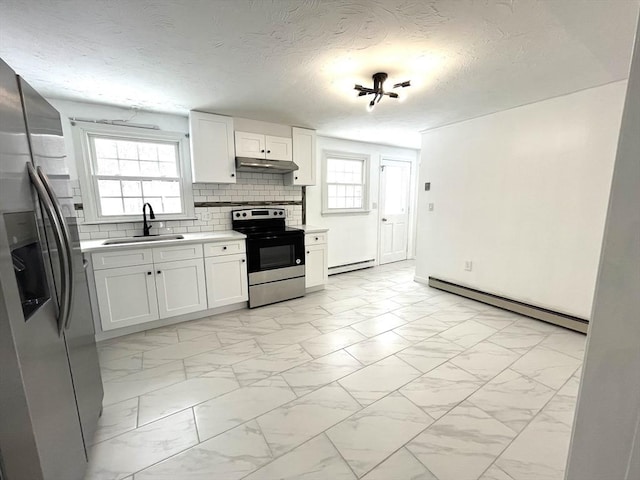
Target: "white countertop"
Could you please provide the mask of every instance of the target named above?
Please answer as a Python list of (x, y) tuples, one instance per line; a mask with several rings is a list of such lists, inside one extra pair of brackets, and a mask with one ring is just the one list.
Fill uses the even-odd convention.
[(111, 239), (103, 239), (83, 241), (80, 242), (81, 249), (84, 253), (109, 250), (124, 250), (136, 248), (150, 248), (162, 246), (175, 245), (187, 243), (197, 243), (220, 242), (245, 239), (247, 235), (231, 230), (226, 231), (194, 233), (180, 233), (185, 237), (181, 239), (162, 240), (146, 242), (135, 242), (111, 245), (104, 245), (104, 242)]
[(300, 225), (295, 227), (304, 230), (305, 233), (321, 233), (326, 232), (329, 230), (328, 228), (312, 226), (310, 225)]

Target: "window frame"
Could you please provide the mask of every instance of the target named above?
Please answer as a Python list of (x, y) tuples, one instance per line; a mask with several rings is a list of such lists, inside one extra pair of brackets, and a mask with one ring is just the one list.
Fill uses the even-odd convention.
[[(85, 224), (130, 223), (140, 221), (143, 211), (138, 215), (101, 215), (99, 205), (98, 175), (96, 175), (96, 161), (90, 136), (105, 137), (116, 137), (133, 141), (170, 142), (177, 145), (178, 160), (177, 164), (181, 195), (182, 213), (156, 213), (156, 220), (182, 220), (195, 219), (195, 213), (191, 175), (191, 165), (189, 151), (189, 141), (184, 133), (106, 124), (71, 121), (75, 153), (83, 158), (76, 160), (81, 190)], [(132, 179), (147, 179), (142, 174), (138, 177), (128, 177)], [(163, 177), (154, 177), (160, 179)]]
[[(369, 171), (371, 160), (370, 155), (331, 150), (323, 150), (322, 159), (322, 215), (368, 214), (370, 211), (369, 205), (370, 179)], [(354, 160), (362, 162), (362, 207), (358, 208), (328, 208), (328, 191), (327, 172), (328, 158), (342, 160)]]

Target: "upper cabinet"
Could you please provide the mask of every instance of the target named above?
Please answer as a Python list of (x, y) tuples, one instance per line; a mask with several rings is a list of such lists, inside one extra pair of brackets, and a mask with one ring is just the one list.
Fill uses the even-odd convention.
[(270, 160), (292, 161), (293, 157), (292, 150), (292, 138), (280, 137), (259, 134), (246, 132), (235, 131), (235, 142), (236, 156), (240, 157), (255, 158), (262, 158)]
[(236, 183), (235, 156), (233, 126), (233, 118), (224, 116), (200, 112), (191, 111), (189, 115), (192, 173), (193, 183)]
[(316, 132), (312, 130), (294, 127), (292, 128), (293, 154), (293, 159), (300, 169), (285, 175), (285, 183), (291, 185), (316, 185)]

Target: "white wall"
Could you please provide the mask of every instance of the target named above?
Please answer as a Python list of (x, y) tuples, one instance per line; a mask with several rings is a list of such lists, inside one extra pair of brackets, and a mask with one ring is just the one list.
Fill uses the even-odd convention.
[[(307, 224), (329, 228), (329, 267), (343, 265), (373, 259), (378, 260), (378, 210), (379, 170), (381, 158), (398, 159), (412, 162), (412, 179), (416, 178), (418, 155), (417, 150), (318, 136), (317, 142), (317, 185), (307, 187), (306, 192)], [(322, 215), (322, 156), (324, 150), (370, 155), (370, 189), (369, 198), (370, 212), (362, 214)], [(413, 251), (413, 229), (409, 233), (409, 251), (411, 256)], [(411, 203), (412, 215), (415, 209)]]
[(638, 480), (640, 476), (640, 206), (640, 28), (637, 37), (614, 171), (601, 260), (595, 296), (592, 321), (590, 327), (567, 470), (567, 480), (596, 480), (605, 479)]
[[(429, 131), (423, 133), (419, 186), (431, 181), (431, 192), (419, 188), (416, 279), (424, 280), (430, 276), (557, 311), (586, 318), (590, 316), (608, 197), (625, 92), (626, 80), (547, 100)], [(464, 271), (465, 260), (473, 261), (473, 271)], [(428, 203), (434, 203), (434, 211), (428, 211)]]

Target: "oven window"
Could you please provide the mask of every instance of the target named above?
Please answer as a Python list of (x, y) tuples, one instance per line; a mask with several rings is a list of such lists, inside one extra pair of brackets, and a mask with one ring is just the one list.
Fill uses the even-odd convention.
[(287, 245), (260, 247), (260, 270), (266, 270), (275, 268), (286, 267), (294, 265), (294, 245), (289, 244)]

